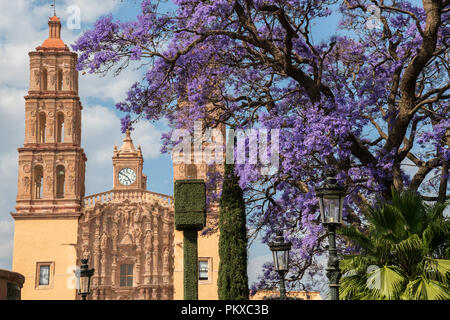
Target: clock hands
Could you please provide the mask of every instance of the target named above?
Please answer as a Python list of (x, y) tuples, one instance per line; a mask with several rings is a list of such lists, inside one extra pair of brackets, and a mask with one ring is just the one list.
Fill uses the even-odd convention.
[(125, 178), (129, 181), (127, 182), (130, 182), (130, 180), (125, 174), (119, 173), (119, 178), (122, 178), (122, 181), (124, 177)]
[[(121, 172), (119, 172), (119, 180), (122, 176), (122, 178), (126, 178), (127, 181), (128, 179), (128, 184), (131, 184), (135, 181), (131, 181), (133, 180), (126, 174)], [(124, 182), (123, 184), (125, 184)]]

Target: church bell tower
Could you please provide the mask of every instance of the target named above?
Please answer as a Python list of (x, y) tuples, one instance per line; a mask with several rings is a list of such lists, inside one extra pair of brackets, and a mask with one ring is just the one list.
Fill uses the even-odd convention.
[(78, 217), (81, 213), (81, 202), (85, 192), (85, 164), (87, 159), (81, 145), (81, 115), (82, 107), (78, 94), (77, 54), (70, 51), (61, 38), (61, 21), (56, 15), (48, 20), (49, 36), (35, 51), (29, 53), (30, 61), (30, 78), (28, 94), (25, 98), (25, 135), (23, 147), (19, 148), (18, 179), (18, 187), (16, 213), (12, 213), (15, 223), (13, 269), (25, 276), (25, 283), (22, 292), (22, 299), (75, 299), (73, 269), (76, 263), (76, 250)]

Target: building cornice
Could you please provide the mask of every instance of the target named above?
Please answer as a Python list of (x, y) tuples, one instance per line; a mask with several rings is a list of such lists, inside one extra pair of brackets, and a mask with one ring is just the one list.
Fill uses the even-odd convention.
[(66, 219), (77, 219), (81, 216), (81, 212), (73, 213), (16, 213), (10, 212), (10, 214), (14, 220), (37, 220)]

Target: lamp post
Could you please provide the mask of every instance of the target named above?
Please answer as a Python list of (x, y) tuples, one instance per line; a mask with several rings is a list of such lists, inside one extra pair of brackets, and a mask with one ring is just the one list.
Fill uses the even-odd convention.
[(79, 268), (75, 271), (77, 293), (82, 296), (82, 300), (86, 300), (86, 298), (90, 293), (90, 284), (91, 278), (94, 273), (95, 269), (94, 268), (90, 269), (88, 267), (88, 259), (81, 259), (81, 263), (82, 263), (81, 267)]
[(269, 245), (271, 251), (272, 251), (275, 269), (280, 277), (280, 299), (286, 299), (285, 276), (289, 270), (289, 254), (291, 247), (291, 242), (285, 242), (281, 231), (278, 231), (274, 242), (271, 242)]
[(330, 170), (326, 172), (326, 179), (319, 187), (315, 188), (316, 193), (319, 199), (320, 212), (323, 225), (328, 229), (329, 243), (329, 258), (326, 273), (330, 283), (329, 283), (331, 300), (339, 300), (339, 281), (341, 277), (336, 246), (336, 228), (342, 224), (342, 216), (343, 202), (345, 197), (346, 191), (344, 187), (338, 184), (337, 180), (335, 177), (335, 172)]

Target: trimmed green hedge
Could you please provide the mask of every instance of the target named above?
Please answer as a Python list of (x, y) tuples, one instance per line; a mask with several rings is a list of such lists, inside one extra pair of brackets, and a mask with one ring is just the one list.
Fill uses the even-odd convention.
[(206, 225), (206, 188), (203, 180), (195, 179), (190, 180), (179, 180), (175, 181), (174, 190), (175, 225), (176, 229), (179, 230), (193, 229), (200, 230)]
[(184, 291), (184, 300), (198, 300), (198, 244), (197, 240), (198, 236), (198, 230), (201, 230), (206, 224), (206, 189), (204, 180), (193, 179), (191, 180), (175, 180), (174, 190), (175, 226), (177, 230), (183, 230), (184, 239), (183, 243), (184, 265), (183, 277)]
[(224, 180), (222, 189), (222, 193), (220, 201), (219, 226), (220, 235), (219, 240), (219, 258), (220, 256), (218, 279), (218, 295), (220, 300), (249, 300), (249, 294), (247, 268), (247, 240), (246, 219), (245, 206), (242, 189), (240, 188), (238, 179), (234, 173), (234, 165), (230, 164), (225, 164)]
[(183, 249), (184, 253), (184, 282), (184, 300), (198, 300), (198, 250), (197, 241), (198, 235), (197, 230), (190, 230), (188, 229), (183, 231), (184, 237)]

